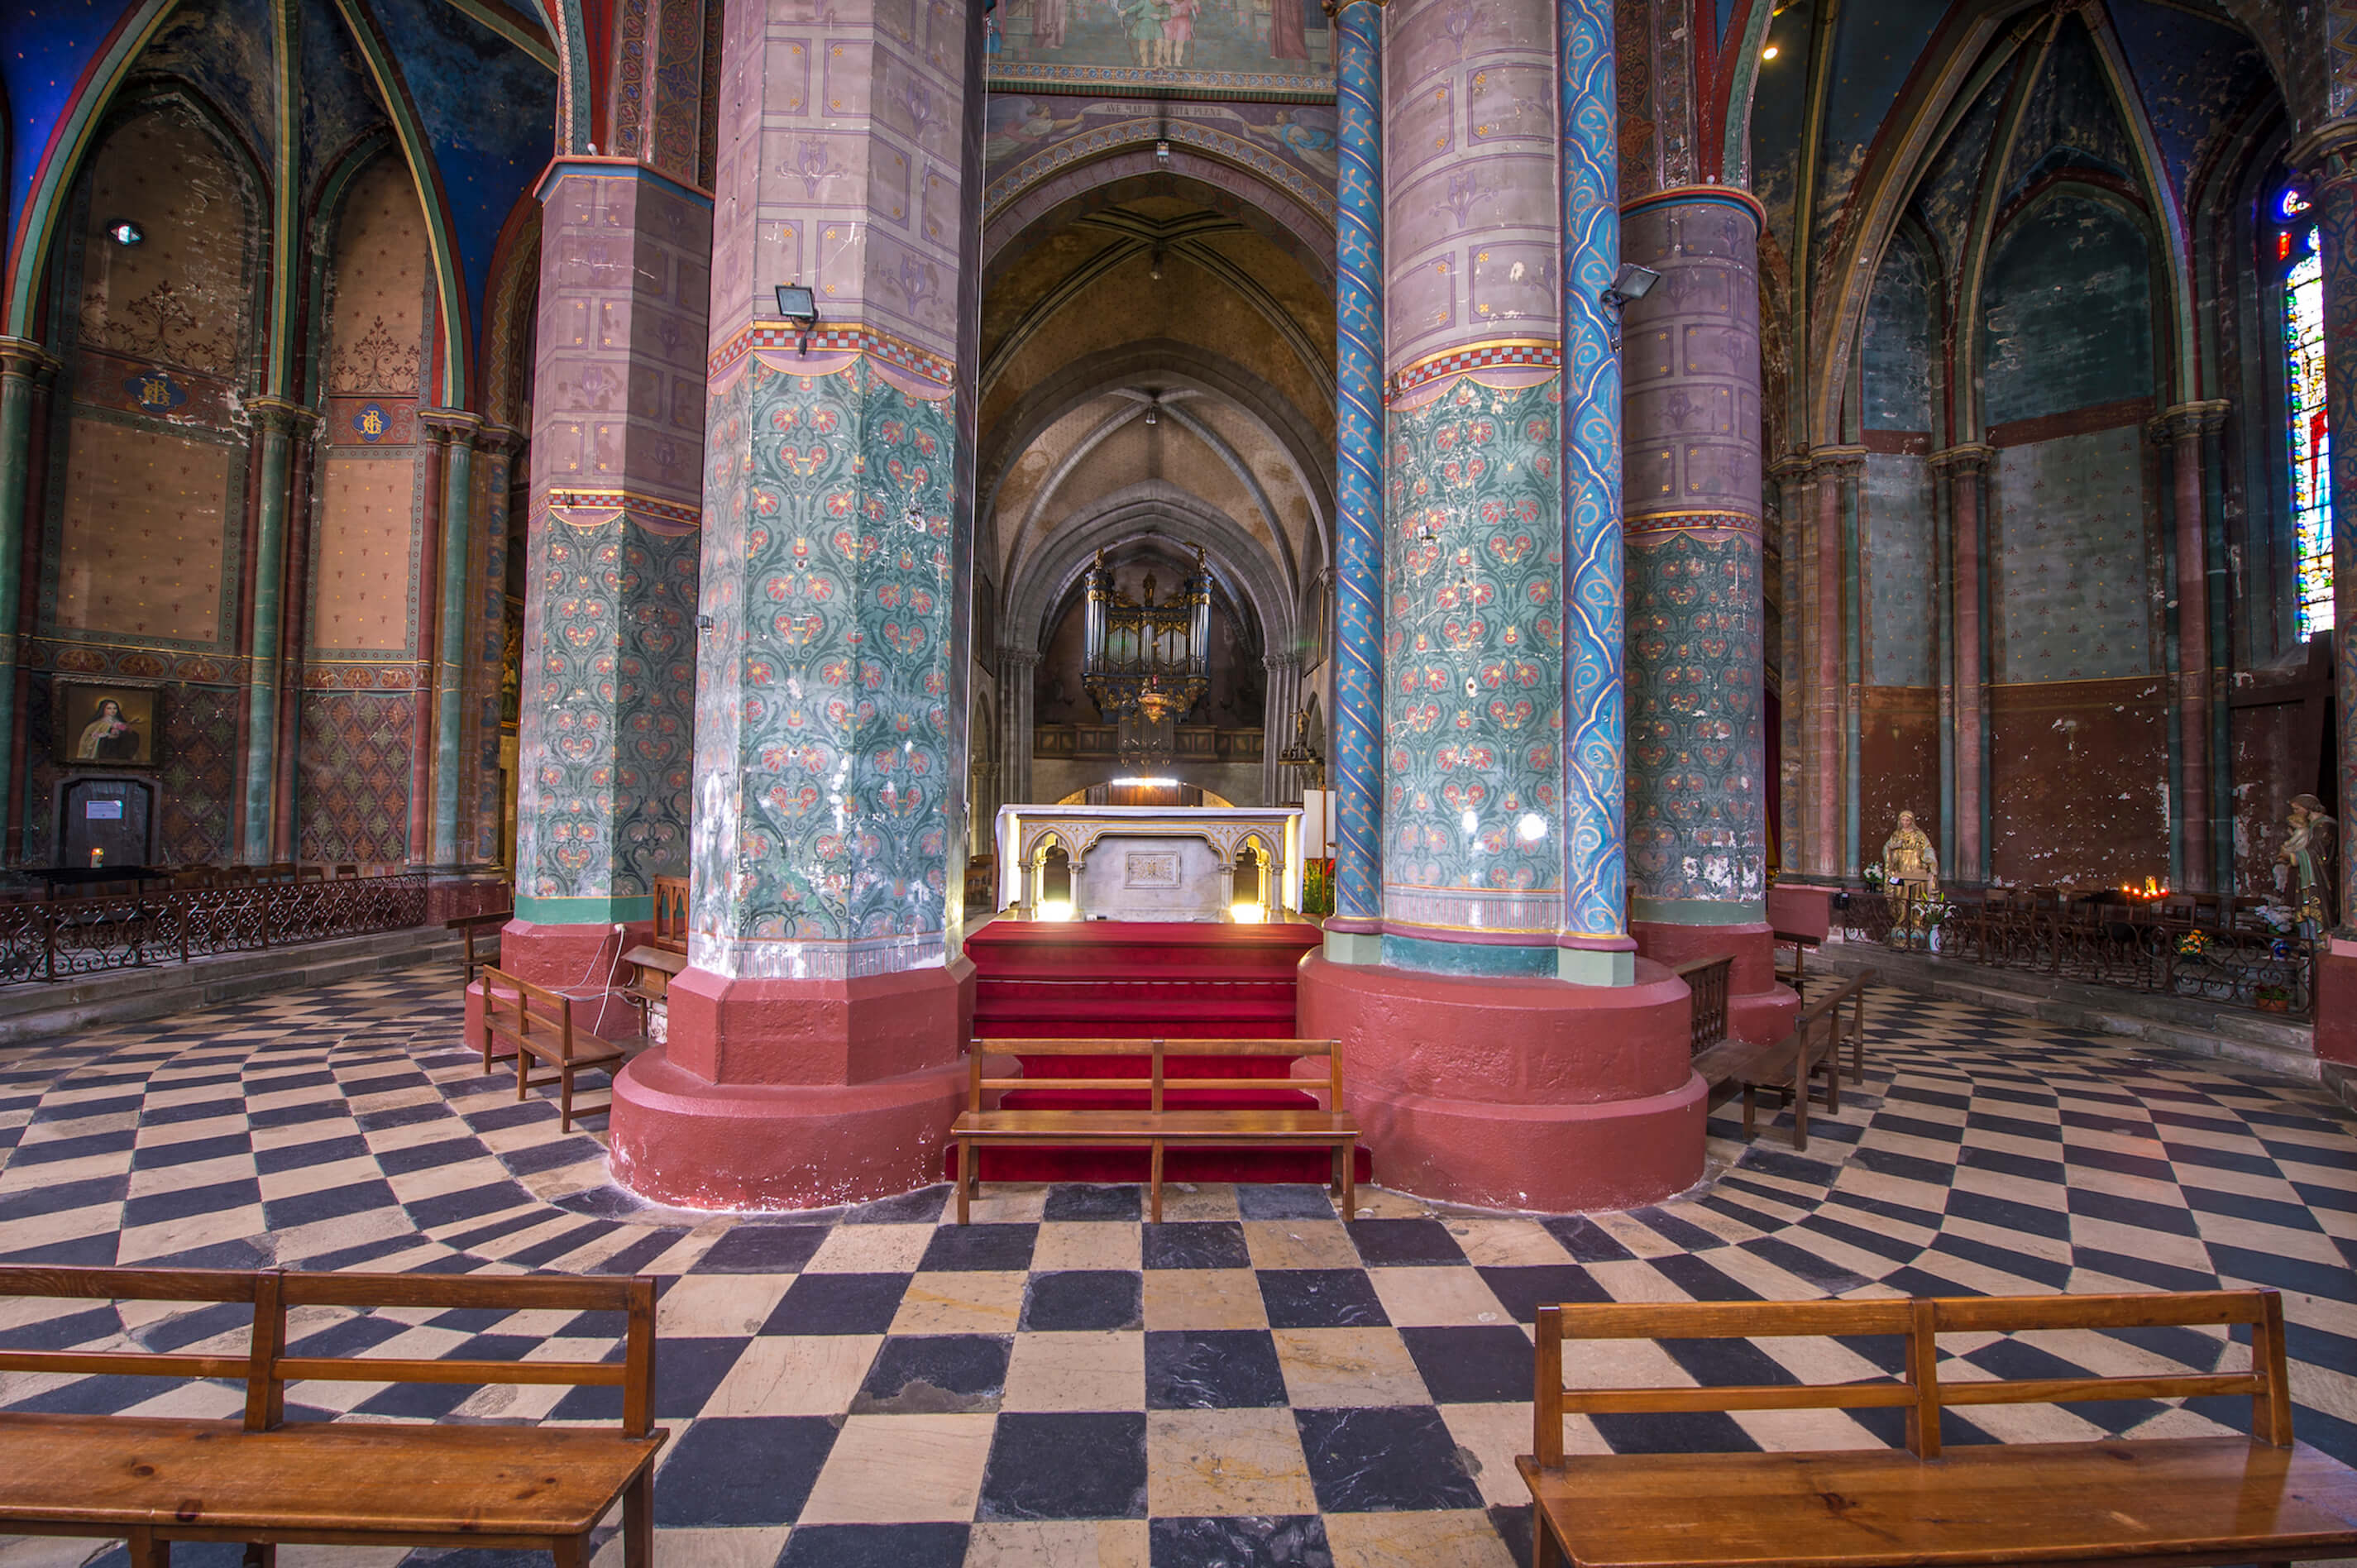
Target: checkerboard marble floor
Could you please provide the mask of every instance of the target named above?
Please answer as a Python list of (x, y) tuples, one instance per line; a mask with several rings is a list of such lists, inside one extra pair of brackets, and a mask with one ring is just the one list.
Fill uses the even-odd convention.
[[(2285, 1292), (2300, 1436), (2357, 1463), (2357, 1126), (2319, 1092), (2260, 1075), (1955, 1004), (1876, 993), (1867, 1081), (1796, 1155), (1779, 1123), (1745, 1146), (1731, 1118), (1714, 1120), (1710, 1182), (1682, 1199), (1635, 1212), (1537, 1218), (1439, 1209), (1377, 1187), (1346, 1218), (1316, 1187), (1206, 1186), (1170, 1193), (1165, 1225), (1144, 1226), (1135, 1187), (988, 1187), (970, 1228), (941, 1223), (947, 1187), (823, 1215), (715, 1217), (642, 1207), (607, 1182), (596, 1129), (561, 1136), (550, 1104), (524, 1102), (461, 1047), (454, 977), (417, 969), (0, 1056), (0, 1262), (470, 1272), (544, 1269), (661, 1277), (660, 1415), (673, 1434), (658, 1481), (659, 1562), (726, 1568), (1054, 1564), (1499, 1567), (1528, 1559), (1516, 1455), (1529, 1448), (1529, 1325), (1540, 1302), (2275, 1286)], [(2214, 1367), (2231, 1356), (2220, 1336), (2166, 1329), (1949, 1341), (1948, 1378)], [(593, 1334), (551, 1316), (414, 1311), (298, 1319), (295, 1342), (327, 1354), (516, 1354), (541, 1337)], [(0, 1344), (242, 1348), (242, 1309), (0, 1303)], [(1591, 1447), (1812, 1446), (1896, 1441), (1889, 1412), (1599, 1418), (1572, 1434)], [(1611, 1352), (1599, 1376), (1757, 1381), (1866, 1374), (1878, 1342), (1677, 1342)], [(493, 1421), (597, 1417), (611, 1391), (296, 1385), (294, 1412)], [(2248, 1402), (1993, 1409), (1950, 1420), (1949, 1443), (2236, 1427)], [(6, 1408), (235, 1413), (229, 1385), (0, 1376)], [(121, 1548), (84, 1541), (0, 1541), (0, 1566), (122, 1562)], [(388, 1552), (288, 1551), (282, 1563), (389, 1563)], [(457, 1568), (526, 1559), (479, 1552), (415, 1555)], [(180, 1548), (178, 1563), (234, 1563), (234, 1549)]]

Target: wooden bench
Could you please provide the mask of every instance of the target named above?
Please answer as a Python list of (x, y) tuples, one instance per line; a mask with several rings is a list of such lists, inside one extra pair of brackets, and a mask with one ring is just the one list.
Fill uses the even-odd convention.
[[(1770, 1090), (1793, 1100), (1795, 1110), (1792, 1141), (1795, 1150), (1806, 1150), (1813, 1083), (1822, 1075), (1824, 1098), (1829, 1112), (1839, 1113), (1839, 1046), (1845, 1037), (1839, 1012), (1844, 1004), (1862, 995), (1864, 980), (1852, 980), (1838, 991), (1803, 1009), (1789, 1035), (1770, 1044), (1725, 1039), (1698, 1052), (1693, 1058), (1694, 1070), (1705, 1079), (1714, 1103), (1738, 1090), (1743, 1100), (1743, 1131), (1747, 1141), (1754, 1134), (1757, 1098)], [(1862, 1001), (1856, 1006), (1862, 1031)]]
[(688, 949), (689, 881), (686, 877), (657, 876), (653, 878), (653, 928), (651, 945), (661, 950), (685, 954)]
[(486, 961), (479, 956), (477, 946), (479, 933), (487, 929), (491, 932), (495, 942), (500, 929), (513, 918), (512, 908), (500, 911), (457, 917), (445, 920), (446, 929), (464, 932), (464, 984), (472, 984), (478, 966)]
[(1696, 1057), (1728, 1038), (1728, 1001), (1733, 955), (1716, 955), (1674, 967), (1673, 973), (1688, 984), (1692, 1000), (1690, 1017), (1690, 1054)]
[[(577, 1026), (573, 1018), (571, 998), (487, 965), (485, 969), (480, 1046), (485, 1074), (492, 1071), (495, 1058), (515, 1055), (518, 1101), (523, 1101), (530, 1088), (558, 1087), (561, 1132), (568, 1133), (575, 1115), (574, 1087), (576, 1071), (589, 1068), (614, 1068), (643, 1040), (609, 1039)], [(533, 1077), (533, 1063), (546, 1063), (554, 1072)], [(589, 1108), (589, 1115), (609, 1109), (610, 1100)]]
[[(1536, 1314), (1534, 1452), (1517, 1460), (1534, 1500), (1534, 1565), (1587, 1568), (1863, 1568), (1903, 1564), (2276, 1564), (2357, 1553), (2357, 1472), (2293, 1438), (2280, 1296), (2271, 1290), (2174, 1294), (1543, 1305)], [(1870, 1337), (1903, 1340), (1902, 1373), (1837, 1383), (1652, 1388), (1565, 1386), (1565, 1340)], [(2223, 1326), (2248, 1327), (2250, 1369), (2233, 1372), (1943, 1380), (1938, 1335)], [(1906, 1448), (1600, 1455), (1566, 1453), (1566, 1414), (1877, 1409), (1902, 1412)], [(1945, 1408), (2248, 1395), (2253, 1435), (2118, 1437), (2091, 1442), (2002, 1443), (1943, 1449), (1940, 1412)]]
[(640, 945), (623, 954), (621, 962), (630, 967), (631, 977), (619, 993), (638, 1011), (640, 1037), (651, 1040), (651, 1015), (654, 1006), (666, 1004), (669, 983), (688, 966), (684, 953)]
[[(1345, 1216), (1355, 1212), (1354, 1155), (1358, 1126), (1343, 1108), (1342, 1059), (1339, 1042), (1331, 1040), (1003, 1039), (974, 1042), (971, 1059), (969, 1106), (951, 1129), (957, 1147), (957, 1222), (968, 1222), (970, 1197), (978, 1194), (977, 1153), (982, 1146), (1146, 1147), (1149, 1152), (1150, 1219), (1160, 1223), (1164, 1150), (1173, 1147), (1328, 1147), (1339, 1163), (1335, 1176)], [(1146, 1063), (1145, 1071), (1110, 1076), (991, 1078), (984, 1075), (985, 1055), (1133, 1058)], [(1322, 1079), (1168, 1076), (1166, 1058), (1324, 1059), (1329, 1069)], [(992, 1092), (1045, 1090), (1113, 1094), (1139, 1099), (1142, 1103), (1119, 1109), (985, 1109), (985, 1095)], [(1204, 1106), (1199, 1098), (1207, 1093), (1275, 1090), (1327, 1095), (1324, 1109), (1232, 1109)]]
[[(620, 1501), (625, 1564), (646, 1568), (652, 1563), (652, 1462), (669, 1434), (651, 1426), (656, 1291), (653, 1279), (0, 1267), (0, 1297), (251, 1305), (248, 1347), (241, 1353), (157, 1353), (140, 1350), (0, 1350), (0, 1372), (242, 1380), (242, 1420), (0, 1412), (0, 1533), (125, 1539), (133, 1568), (167, 1568), (173, 1541), (246, 1542), (249, 1568), (272, 1568), (277, 1544), (347, 1544), (549, 1552), (560, 1568), (587, 1564), (592, 1530)], [(430, 1360), (289, 1354), (290, 1310), (382, 1308), (622, 1314), (623, 1360)], [(288, 1382), (574, 1385), (621, 1390), (620, 1428), (285, 1419)]]

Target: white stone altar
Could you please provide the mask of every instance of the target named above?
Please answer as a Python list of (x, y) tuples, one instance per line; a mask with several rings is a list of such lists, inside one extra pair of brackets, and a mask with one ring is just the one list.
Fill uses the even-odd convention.
[(1000, 907), (1031, 914), (1039, 900), (1040, 873), (1047, 850), (1060, 845), (1071, 858), (1074, 920), (1223, 921), (1232, 918), (1236, 857), (1250, 845), (1265, 854), (1277, 893), (1268, 916), (1299, 908), (1304, 854), (1300, 807), (1251, 808), (1100, 807), (1012, 805), (1000, 808), (996, 825)]

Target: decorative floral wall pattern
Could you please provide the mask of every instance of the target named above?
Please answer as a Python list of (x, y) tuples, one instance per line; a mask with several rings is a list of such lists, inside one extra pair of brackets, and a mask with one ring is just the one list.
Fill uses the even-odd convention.
[(757, 357), (711, 403), (703, 609), (713, 620), (696, 695), (697, 798), (693, 954), (696, 966), (728, 974), (818, 978), (899, 971), (941, 960), (947, 859), (964, 790), (957, 735), (964, 697), (952, 636), (958, 585), (948, 504), (956, 440), (952, 402), (911, 393), (924, 383), (883, 372), (864, 355), (822, 374), (786, 374)]
[(1386, 746), (1383, 870), (1385, 918), (1430, 927), (1543, 933), (1551, 940), (1560, 920), (1561, 579), (1558, 379), (1516, 388), (1491, 387), (1463, 375), (1430, 402), (1391, 414), (1383, 662)]
[(301, 720), (303, 740), (298, 848), (301, 858), (312, 862), (399, 865), (406, 860), (414, 705), (407, 695), (313, 690), (303, 693)]

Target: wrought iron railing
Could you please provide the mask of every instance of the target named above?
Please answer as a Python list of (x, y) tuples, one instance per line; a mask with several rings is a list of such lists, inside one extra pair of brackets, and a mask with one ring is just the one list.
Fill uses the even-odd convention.
[(0, 984), (45, 982), (177, 962), (210, 955), (270, 949), (418, 926), (427, 918), (427, 878), (421, 874), (271, 883), (109, 897), (71, 897), (0, 906)]
[(1945, 906), (1916, 904), (1902, 920), (1898, 900), (1881, 893), (1848, 893), (1835, 918), (1851, 937), (1904, 950), (1934, 952), (1949, 960), (2307, 1019), (2313, 1016), (2315, 944), (2304, 935), (2276, 929), (2254, 910), (2190, 915), (2137, 904), (2046, 901), (1999, 893), (1980, 900), (1951, 895)]

